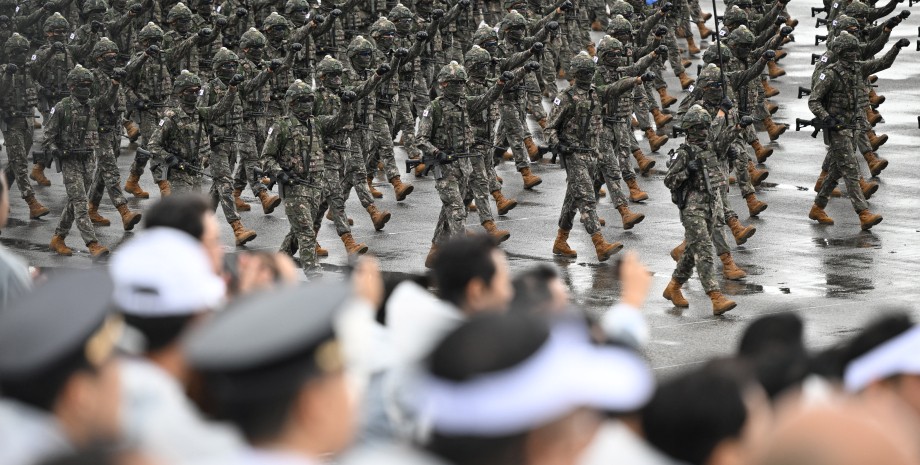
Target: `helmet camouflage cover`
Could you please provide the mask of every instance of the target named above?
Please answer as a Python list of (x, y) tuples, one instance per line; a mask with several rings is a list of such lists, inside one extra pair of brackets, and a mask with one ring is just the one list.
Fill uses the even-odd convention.
[(118, 53), (119, 51), (118, 46), (112, 41), (106, 37), (102, 37), (95, 45), (92, 51), (91, 55), (93, 59), (97, 59), (102, 56), (108, 53)]
[(400, 3), (396, 4), (387, 16), (390, 21), (394, 23), (399, 20), (409, 18), (414, 18), (414, 15), (411, 10), (404, 5)]
[(451, 61), (450, 63), (442, 67), (438, 75), (438, 82), (443, 83), (453, 81), (459, 81), (466, 82), (468, 78), (466, 71), (460, 64), (455, 61)]
[(714, 63), (710, 63), (703, 68), (697, 79), (698, 86), (703, 87), (711, 83), (718, 82), (721, 80), (721, 71), (719, 67)]
[(173, 22), (180, 19), (192, 19), (192, 12), (183, 2), (179, 2), (169, 10), (167, 17), (167, 22)]
[(305, 96), (314, 97), (314, 92), (313, 88), (305, 83), (301, 80), (297, 79), (289, 86), (285, 94), (285, 99), (288, 104), (296, 100)]
[(13, 33), (4, 45), (4, 51), (8, 54), (14, 50), (28, 50), (30, 46), (30, 42), (23, 36), (18, 33)]
[(78, 64), (68, 73), (67, 80), (68, 85), (71, 86), (81, 82), (89, 81), (93, 81), (94, 77), (91, 71)]
[(486, 24), (483, 24), (476, 30), (473, 36), (473, 43), (481, 46), (486, 42), (490, 40), (498, 40), (498, 36), (494, 28)]
[(626, 34), (631, 35), (633, 31), (632, 24), (631, 22), (621, 15), (617, 15), (610, 20), (607, 30), (607, 34), (612, 35), (622, 35)]
[(870, 9), (868, 5), (858, 0), (854, 0), (845, 8), (844, 13), (852, 17), (865, 17), (869, 15)]
[(149, 22), (139, 31), (138, 36), (138, 40), (142, 41), (152, 39), (163, 39), (164, 34), (161, 28), (153, 22)]
[(611, 4), (610, 9), (610, 15), (614, 17), (617, 15), (623, 16), (625, 18), (631, 17), (634, 13), (634, 8), (628, 3), (622, 0), (617, 0)]
[(685, 129), (701, 125), (708, 127), (712, 121), (712, 117), (703, 107), (698, 104), (694, 104), (683, 117), (682, 121), (682, 125)]
[(383, 34), (396, 34), (396, 27), (394, 23), (385, 17), (381, 17), (370, 26), (370, 30), (371, 36), (376, 38)]
[(841, 14), (833, 21), (833, 25), (836, 30), (841, 31), (847, 31), (852, 28), (859, 28), (859, 24), (857, 20), (849, 15)]
[(489, 52), (477, 45), (473, 45), (467, 53), (465, 54), (464, 59), (466, 66), (471, 67), (485, 63), (491, 63), (491, 56)]
[(754, 34), (745, 26), (743, 25), (735, 29), (729, 34), (727, 38), (731, 45), (753, 45), (755, 40)]
[(187, 70), (182, 70), (179, 76), (174, 80), (173, 89), (174, 92), (180, 92), (191, 87), (201, 87), (201, 81), (199, 77), (193, 73)]
[(596, 70), (596, 65), (593, 59), (588, 54), (586, 51), (581, 51), (571, 59), (570, 67), (573, 74), (577, 74), (581, 72), (592, 72)]
[(853, 35), (846, 31), (842, 31), (836, 38), (833, 45), (836, 53), (842, 53), (859, 49), (859, 41)]
[(264, 47), (267, 41), (264, 35), (255, 28), (249, 28), (241, 37), (239, 45), (241, 49), (245, 49), (255, 45)]
[(703, 62), (707, 64), (714, 63), (719, 64), (719, 47), (721, 50), (722, 60), (725, 62), (729, 61), (733, 56), (729, 48), (722, 43), (720, 47), (710, 46), (704, 53), (703, 58)]
[(216, 70), (226, 63), (231, 62), (239, 62), (239, 58), (237, 54), (230, 50), (225, 47), (221, 47), (221, 48), (214, 56), (212, 65), (214, 70)]
[(317, 65), (315, 70), (317, 75), (320, 76), (332, 73), (337, 73), (341, 74), (344, 70), (343, 64), (338, 60), (328, 55), (326, 55)]
[(505, 16), (502, 22), (504, 31), (513, 27), (527, 27), (527, 22), (523, 15), (515, 10), (510, 10)]
[(373, 44), (361, 35), (358, 35), (350, 42), (347, 49), (347, 53), (349, 57), (353, 57), (358, 54), (362, 52), (372, 52), (376, 49)]
[(281, 26), (290, 27), (288, 20), (276, 12), (272, 12), (269, 16), (264, 19), (262, 25), (262, 30), (266, 31), (270, 29), (275, 26)]
[(597, 49), (597, 56), (601, 57), (616, 50), (620, 51), (622, 53), (623, 46), (621, 42), (617, 39), (609, 35), (607, 35), (602, 38), (598, 44)]
[(59, 13), (60, 12), (55, 12), (54, 14), (47, 18), (43, 24), (43, 31), (47, 32), (53, 29), (62, 29), (69, 30), (70, 25), (66, 18)]

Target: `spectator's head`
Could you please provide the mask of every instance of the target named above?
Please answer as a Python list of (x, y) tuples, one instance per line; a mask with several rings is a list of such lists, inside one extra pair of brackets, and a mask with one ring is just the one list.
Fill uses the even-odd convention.
[(484, 234), (471, 237), (464, 237), (451, 240), (439, 248), (433, 265), (432, 274), (441, 298), (468, 314), (473, 314), (485, 311), (506, 311), (513, 296), (508, 263), (504, 253), (498, 248), (490, 237)]
[(0, 229), (6, 226), (8, 220), (9, 210), (9, 195), (8, 186), (6, 180), (5, 169), (0, 171)]
[(770, 413), (766, 398), (747, 366), (736, 360), (715, 360), (705, 366), (665, 382), (659, 387), (652, 400), (642, 413), (642, 429), (649, 443), (675, 459), (694, 465), (737, 465), (744, 464), (755, 438), (762, 434)]
[(511, 303), (511, 310), (518, 312), (532, 312), (544, 315), (556, 315), (564, 313), (569, 307), (569, 294), (565, 284), (561, 279), (555, 269), (544, 265), (540, 265), (518, 276), (513, 280), (514, 298)]
[(148, 229), (156, 227), (166, 227), (175, 229), (185, 232), (201, 242), (209, 256), (215, 272), (220, 272), (223, 265), (224, 248), (221, 244), (219, 224), (207, 198), (194, 194), (174, 194), (163, 199), (156, 203), (144, 213), (144, 227)]
[(809, 356), (804, 346), (803, 335), (803, 325), (801, 320), (795, 313), (782, 313), (758, 318), (746, 329), (739, 346), (739, 356), (749, 361), (760, 383), (772, 400), (781, 394), (800, 385), (809, 373)]

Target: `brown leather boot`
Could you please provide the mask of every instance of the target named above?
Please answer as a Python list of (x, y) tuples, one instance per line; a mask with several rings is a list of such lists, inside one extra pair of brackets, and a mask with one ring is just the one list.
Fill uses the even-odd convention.
[(51, 241), (49, 246), (51, 251), (63, 256), (72, 256), (74, 251), (65, 244), (65, 238), (58, 235), (54, 235)]
[(235, 237), (236, 245), (241, 246), (253, 240), (257, 237), (257, 233), (255, 231), (245, 228), (239, 219), (230, 223)]
[(532, 173), (530, 167), (526, 167), (519, 170), (523, 180), (525, 189), (532, 189), (542, 183), (542, 179)]
[(764, 163), (773, 153), (773, 149), (762, 146), (759, 140), (756, 139), (749, 144), (755, 151), (755, 155), (759, 163)]
[(694, 84), (695, 80), (689, 77), (683, 70), (677, 77), (679, 78), (682, 89), (686, 90), (689, 87)]
[(246, 211), (250, 211), (251, 207), (248, 203), (241, 199), (242, 189), (234, 189), (233, 194), (234, 201), (235, 207), (238, 212)]
[(44, 172), (45, 166), (41, 163), (34, 163), (29, 177), (39, 185), (46, 187), (50, 186), (51, 184), (50, 180), (45, 176)]
[(755, 193), (751, 193), (744, 197), (746, 202), (749, 210), (749, 214), (752, 218), (757, 216), (768, 208), (768, 204), (761, 201), (757, 198)]
[(529, 136), (524, 138), (524, 144), (529, 158), (531, 162), (537, 162), (542, 158), (540, 149), (534, 141), (532, 137)]
[(683, 295), (681, 291), (682, 283), (678, 282), (676, 279), (672, 278), (662, 294), (664, 298), (672, 302), (675, 307), (684, 308), (689, 308), (689, 303)]
[(635, 116), (632, 116), (631, 119), (631, 126), (634, 128), (638, 128), (639, 126), (639, 122)]
[(885, 144), (888, 140), (888, 136), (885, 134), (880, 135), (880, 136), (876, 134), (874, 130), (868, 130), (867, 134), (869, 141), (873, 149), (873, 151), (877, 151), (879, 147)]
[(799, 23), (800, 22), (796, 19), (789, 17), (791, 18), (788, 18), (785, 24), (790, 27), (791, 27), (795, 28)]
[(649, 198), (648, 194), (640, 189), (638, 184), (635, 178), (624, 180), (629, 188), (630, 200), (634, 202), (640, 202), (648, 199)]
[(607, 261), (612, 256), (618, 252), (623, 248), (623, 244), (618, 242), (608, 243), (600, 232), (596, 232), (591, 237), (593, 243), (595, 247), (597, 257), (600, 262)]
[(646, 156), (639, 148), (632, 152), (632, 153), (638, 164), (639, 169), (642, 175), (648, 175), (657, 163), (652, 159)]
[(737, 245), (743, 245), (751, 237), (756, 233), (756, 228), (752, 226), (745, 226), (739, 221), (737, 217), (733, 217), (728, 219), (727, 223), (733, 235)]
[(102, 245), (97, 241), (93, 241), (86, 245), (91, 256), (92, 261), (96, 262), (108, 256), (110, 253), (109, 249)]
[(871, 172), (872, 176), (878, 176), (888, 165), (888, 160), (878, 157), (876, 153), (870, 151), (863, 154), (864, 158), (866, 161)]
[(356, 255), (365, 254), (368, 250), (367, 245), (362, 243), (356, 243), (351, 233), (345, 233), (340, 236), (346, 250), (349, 255)]
[(860, 221), (862, 230), (869, 230), (874, 226), (882, 222), (883, 218), (881, 215), (871, 213), (868, 209), (866, 209), (859, 212), (858, 214)]
[(34, 193), (24, 199), (29, 207), (29, 216), (33, 219), (37, 219), (42, 217), (50, 213), (50, 210), (42, 204), (35, 198)]
[(713, 31), (709, 29), (706, 25), (704, 21), (696, 22), (702, 41), (706, 39), (713, 34)]
[(98, 213), (98, 204), (88, 203), (88, 215), (92, 223), (96, 226), (110, 226), (110, 221)]
[(770, 115), (771, 115), (775, 114), (778, 110), (779, 109), (778, 105), (774, 103), (769, 101), (765, 101), (765, 104), (766, 108)]
[(751, 179), (752, 186), (758, 186), (769, 176), (769, 172), (766, 170), (757, 169), (753, 162), (749, 160), (747, 170)]
[(736, 265), (731, 254), (727, 252), (720, 255), (719, 256), (723, 264), (723, 278), (731, 280), (740, 280), (747, 276), (746, 272)]
[(139, 186), (140, 176), (133, 173), (130, 173), (126, 181), (124, 188), (125, 192), (131, 193), (134, 197), (146, 199), (150, 196), (148, 192), (145, 191)]
[(669, 136), (660, 136), (653, 130), (650, 128), (645, 131), (645, 135), (648, 140), (650, 147), (651, 152), (656, 152), (669, 141)]
[(382, 230), (390, 219), (392, 215), (387, 211), (382, 211), (378, 210), (376, 206), (372, 204), (367, 207), (366, 210), (369, 214), (372, 220), (375, 230), (378, 231)]
[(604, 27), (603, 26), (598, 19), (595, 19), (591, 24), (591, 29), (596, 32), (600, 32), (604, 31)]
[(136, 143), (136, 141), (140, 136), (141, 134), (139, 125), (135, 122), (131, 120), (125, 120), (122, 124), (126, 135), (128, 136), (131, 143)]
[(706, 293), (711, 298), (713, 315), (721, 315), (733, 309), (737, 306), (736, 302), (728, 299), (719, 291), (710, 291)]
[(478, 208), (475, 202), (470, 202), (467, 206), (468, 211), (471, 212), (477, 212), (478, 210)]
[(686, 240), (683, 240), (678, 246), (671, 250), (670, 255), (675, 262), (679, 261), (681, 257), (686, 250), (687, 244)]
[(859, 181), (859, 185), (863, 193), (865, 199), (868, 200), (877, 192), (879, 188), (879, 184), (874, 181), (865, 181), (864, 177), (860, 176)]
[(662, 87), (657, 89), (660, 99), (662, 108), (667, 108), (671, 106), (677, 102), (677, 99), (667, 93), (667, 87)]
[(499, 243), (501, 243), (507, 240), (511, 237), (510, 231), (498, 229), (494, 221), (489, 220), (482, 223), (483, 228), (487, 231), (489, 235)]
[(695, 42), (693, 36), (688, 34), (688, 36), (686, 39), (688, 46), (688, 53), (692, 56), (696, 56), (700, 53), (700, 49)]
[(594, 42), (593, 41), (589, 41), (586, 45), (586, 49), (584, 49), (588, 52), (589, 56), (593, 57), (596, 56), (596, 46)]
[(142, 214), (131, 211), (125, 203), (121, 205), (116, 207), (121, 217), (123, 224), (123, 228), (125, 231), (129, 231), (133, 230), (134, 226), (140, 222), (142, 218)]
[(315, 247), (315, 255), (318, 257), (327, 257), (330, 255), (329, 254), (328, 250), (322, 247), (317, 243)]
[(423, 177), (423, 176), (426, 166), (424, 163), (419, 163), (415, 168), (414, 175), (418, 178)]
[(424, 263), (425, 267), (430, 269), (433, 267), (434, 261), (437, 255), (438, 247), (433, 243), (431, 247)]
[(887, 97), (877, 94), (874, 88), (870, 88), (869, 95), (869, 103), (874, 106), (878, 106), (885, 102), (886, 98)]
[(628, 230), (632, 229), (635, 225), (640, 223), (645, 219), (645, 215), (641, 213), (636, 213), (631, 211), (626, 204), (616, 207), (622, 217), (623, 229)]
[(774, 58), (774, 61), (778, 62), (782, 59), (786, 57), (788, 54), (788, 52), (784, 50), (775, 50), (776, 54)]
[(818, 204), (813, 204), (808, 216), (812, 220), (818, 221), (819, 224), (826, 225), (834, 225), (834, 220), (826, 214), (825, 210), (817, 205)]
[(168, 180), (160, 180), (162, 181), (157, 181), (157, 185), (159, 189), (161, 194), (161, 198), (169, 196), (171, 193), (171, 187)]
[[(692, 66), (692, 61), (689, 59), (682, 59), (681, 62), (682, 67), (686, 69)], [(683, 53), (685, 51), (681, 49), (679, 53)], [(685, 90), (687, 89), (685, 88), (684, 88)]]
[(871, 109), (873, 108), (868, 108), (866, 112), (867, 120), (873, 127), (877, 125), (882, 120), (882, 116), (878, 111)]
[(517, 201), (514, 199), (510, 199), (506, 198), (500, 190), (496, 190), (491, 193), (495, 201), (498, 215), (503, 216), (513, 209), (518, 205)]
[(662, 128), (668, 124), (673, 121), (673, 116), (669, 114), (666, 114), (657, 108), (650, 110), (657, 128)]
[(597, 197), (602, 198), (606, 197), (607, 195), (607, 194), (606, 190), (602, 187), (600, 187), (597, 191)]
[(553, 245), (552, 253), (556, 255), (560, 255), (567, 258), (577, 258), (577, 252), (572, 249), (568, 244), (567, 241), (570, 231), (560, 228), (557, 233), (557, 237)]
[[(817, 193), (821, 188), (828, 174), (826, 171), (822, 170), (816, 182), (814, 189)], [(842, 192), (838, 188), (834, 188), (831, 194), (832, 197), (842, 197)]]
[(868, 79), (869, 83), (873, 84), (878, 81), (878, 76), (874, 74), (872, 75), (870, 75)]
[(394, 189), (396, 197), (396, 201), (399, 202), (404, 200), (414, 191), (414, 187), (410, 184), (406, 184), (402, 182), (400, 176), (395, 176), (389, 180)]
[(788, 125), (784, 124), (776, 124), (770, 117), (764, 118), (764, 126), (767, 131), (771, 141), (775, 141), (788, 129)]
[(373, 176), (368, 176), (367, 178), (367, 182), (369, 190), (373, 198), (379, 199), (383, 197), (383, 196), (382, 192), (378, 191), (373, 184), (374, 178)]
[(264, 214), (268, 215), (272, 213), (281, 203), (281, 199), (279, 196), (273, 195), (267, 190), (262, 190), (258, 195), (259, 199), (260, 199)]
[(767, 62), (768, 74), (771, 79), (776, 79), (786, 74), (786, 71), (777, 65), (775, 61), (772, 60)]

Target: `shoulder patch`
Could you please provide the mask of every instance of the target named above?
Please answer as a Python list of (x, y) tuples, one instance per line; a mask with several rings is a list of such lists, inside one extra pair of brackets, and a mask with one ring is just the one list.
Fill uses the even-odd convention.
[(165, 118), (159, 121), (158, 126), (162, 127), (165, 123)]
[(679, 155), (679, 152), (677, 151), (673, 151), (672, 153), (671, 160), (673, 161), (677, 159)]
[(56, 107), (52, 107), (54, 108), (51, 108), (49, 115), (53, 115), (55, 112)]
[(199, 97), (200, 96), (204, 95), (204, 88), (201, 88), (198, 93)]
[(216, 12), (220, 13), (221, 9), (222, 9), (222, 5), (220, 5), (216, 7)]
[(690, 85), (688, 88), (688, 90), (691, 94), (694, 91), (695, 87), (695, 85)]
[(820, 60), (820, 61), (826, 63), (828, 60), (828, 56), (825, 54), (824, 56), (823, 54)]
[(819, 77), (819, 79), (823, 81), (824, 79), (825, 81), (826, 75), (825, 73), (821, 73)]
[(271, 135), (273, 132), (274, 126), (273, 126), (268, 129), (268, 135)]
[(836, 1), (833, 5), (834, 8), (838, 8), (839, 7), (839, 3), (837, 2)]
[(75, 37), (75, 33), (71, 33), (69, 37), (70, 40), (73, 40)]
[(725, 29), (721, 29), (719, 33), (720, 37), (724, 37), (726, 35), (726, 31)]
[(560, 98), (556, 97), (553, 101), (553, 104), (557, 106), (558, 106), (562, 103), (561, 102)]
[(37, 54), (33, 54), (31, 58), (31, 61), (36, 61), (37, 58)]
[(428, 117), (429, 113), (429, 109), (427, 107), (423, 112), (422, 117)]
[(598, 63), (598, 56), (595, 55), (592, 59), (594, 62), (594, 63)]

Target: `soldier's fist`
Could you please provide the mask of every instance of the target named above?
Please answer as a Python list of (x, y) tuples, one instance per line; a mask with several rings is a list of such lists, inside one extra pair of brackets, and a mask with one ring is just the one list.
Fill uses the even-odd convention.
[(641, 77), (642, 82), (649, 82), (654, 80), (657, 76), (654, 72), (648, 71), (646, 71)]
[(514, 79), (514, 75), (515, 74), (510, 71), (504, 71), (501, 75), (499, 80), (501, 81), (499, 82), (506, 83), (510, 82)]
[(425, 31), (420, 31), (416, 33), (416, 40), (419, 41), (424, 41), (428, 40), (429, 36), (427, 32)]
[(776, 52), (773, 50), (765, 50), (762, 55), (763, 59), (769, 61), (769, 60), (773, 60), (776, 56)]
[(547, 23), (545, 27), (550, 31), (554, 32), (558, 30), (559, 28), (559, 23), (556, 21), (551, 21)]
[(906, 47), (910, 44), (909, 40), (905, 38), (900, 38), (896, 43), (897, 48), (902, 48)]
[(340, 9), (338, 8), (334, 8), (330, 13), (331, 16), (335, 18), (340, 17), (343, 13), (344, 12)]
[(349, 103), (354, 101), (357, 100), (357, 94), (352, 91), (346, 90), (342, 92), (341, 97), (341, 101), (345, 103)]
[(145, 51), (145, 54), (149, 56), (154, 57), (158, 56), (160, 52), (160, 48), (156, 45), (149, 45)]
[(12, 75), (18, 72), (18, 66), (12, 63), (11, 63), (9, 64), (8, 64), (5, 70), (6, 74), (8, 74)]
[(291, 44), (290, 48), (294, 53), (299, 52), (303, 49), (303, 45), (299, 43), (294, 43), (292, 44)]
[(775, 26), (776, 25), (779, 25), (784, 24), (787, 20), (787, 18), (786, 17), (782, 15), (778, 15), (774, 21)]
[(273, 71), (278, 71), (278, 70), (284, 62), (283, 62), (277, 58), (275, 58), (275, 59), (268, 63), (268, 69), (272, 70)]
[(901, 20), (905, 20), (908, 19), (911, 13), (909, 10), (903, 10), (899, 13), (898, 17), (902, 18), (901, 19)]
[(391, 69), (389, 65), (384, 63), (379, 66), (376, 70), (376, 74), (380, 76), (382, 76), (390, 72)]
[(538, 54), (543, 52), (544, 48), (544, 44), (541, 42), (536, 42), (531, 45), (530, 50), (533, 54)]
[(670, 12), (673, 8), (673, 4), (670, 2), (665, 2), (661, 7), (661, 11), (665, 13), (666, 13)]
[(437, 20), (441, 19), (445, 14), (445, 11), (442, 9), (433, 9), (431, 13), (432, 19)]
[(197, 35), (201, 38), (206, 38), (211, 36), (213, 32), (211, 28), (202, 28), (202, 29), (198, 31)]
[(541, 67), (540, 63), (535, 61), (530, 61), (524, 65), (525, 70), (529, 72), (533, 72), (538, 71)]
[(0, 15), (0, 24), (6, 24), (10, 22), (10, 20), (9, 16), (5, 15)]
[(741, 128), (745, 128), (753, 124), (754, 122), (753, 117), (749, 115), (745, 115), (740, 118), (739, 125)]
[(117, 82), (122, 82), (127, 75), (127, 73), (125, 69), (121, 68), (115, 68), (112, 72), (111, 79)]
[(142, 13), (143, 11), (143, 6), (140, 4), (135, 3), (137, 4), (132, 4), (129, 8), (129, 15), (135, 16)]
[(407, 57), (409, 53), (409, 50), (403, 47), (401, 47), (396, 49), (394, 53), (396, 57), (401, 59)]
[(720, 103), (719, 108), (723, 111), (727, 113), (732, 109), (734, 105), (730, 98), (726, 97), (724, 97)]
[(657, 47), (655, 51), (656, 55), (660, 57), (666, 57), (668, 53), (669, 49), (666, 45), (662, 44)]
[(325, 22), (325, 18), (322, 14), (317, 14), (312, 18), (312, 22), (318, 25), (323, 23)]
[(460, 0), (458, 3), (461, 9), (468, 9), (471, 3), (470, 0)]
[(665, 36), (667, 34), (668, 30), (665, 26), (658, 26), (654, 33), (655, 36), (660, 38), (661, 37)]
[(240, 18), (245, 17), (248, 15), (248, 10), (245, 8), (241, 7), (236, 9), (235, 14), (236, 16)]
[(885, 21), (884, 26), (885, 28), (889, 29), (893, 29), (898, 25), (901, 23), (901, 19), (898, 15), (893, 17), (889, 18)]
[(52, 50), (56, 52), (62, 52), (66, 49), (63, 43), (55, 41), (52, 45)]
[(94, 33), (99, 33), (105, 31), (105, 27), (103, 23), (95, 20), (94, 19), (91, 23), (91, 31)]
[(560, 5), (559, 9), (562, 11), (566, 12), (570, 11), (574, 9), (574, 5), (571, 1), (567, 0)]
[(229, 86), (233, 87), (237, 86), (245, 80), (244, 74), (238, 73), (234, 74), (229, 82)]
[(218, 28), (222, 29), (226, 27), (228, 23), (227, 19), (223, 17), (218, 17), (215, 22)]

